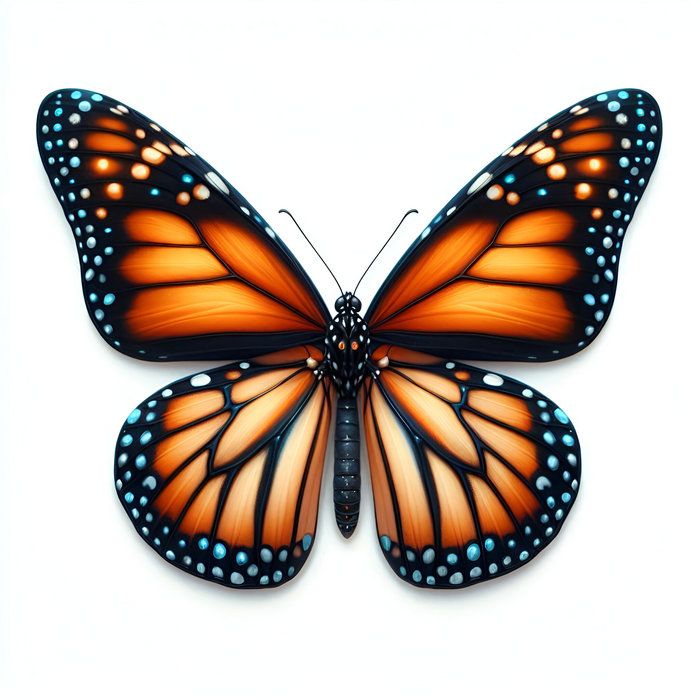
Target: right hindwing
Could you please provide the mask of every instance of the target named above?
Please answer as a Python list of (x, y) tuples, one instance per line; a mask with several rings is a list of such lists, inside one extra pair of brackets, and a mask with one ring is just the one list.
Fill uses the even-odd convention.
[(416, 586), (436, 588), (464, 587), (511, 572), (536, 557), (557, 534), (575, 500), (580, 480), (580, 453), (576, 433), (568, 416), (552, 401), (520, 382), (458, 362), (450, 362), (396, 347), (381, 346), (371, 356), (376, 374), (364, 384), (361, 403), (369, 459), (378, 535), (385, 558), (398, 575)]

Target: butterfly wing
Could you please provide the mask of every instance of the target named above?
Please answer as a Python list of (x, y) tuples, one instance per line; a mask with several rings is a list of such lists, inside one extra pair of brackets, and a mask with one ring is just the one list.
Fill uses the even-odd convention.
[(360, 398), (369, 458), (378, 537), (385, 557), (398, 576), (420, 587), (447, 588), (463, 587), (509, 573), (535, 557), (556, 536), (575, 499), (580, 479), (580, 454), (575, 431), (567, 415), (549, 399), (519, 382), (460, 363), (450, 362), (398, 347), (381, 346), (373, 353), (374, 377), (366, 379)]
[(232, 364), (177, 381), (145, 400), (129, 415), (118, 438), (115, 460), (115, 479), (120, 501), (140, 536), (164, 559), (187, 572), (227, 586), (252, 588), (281, 585), (296, 575), (305, 562), (314, 539), (320, 488), (331, 413), (332, 387), (315, 369), (323, 354), (312, 346), (303, 346)]
[(372, 339), (379, 343), (392, 343), (451, 358), (506, 360), (551, 360), (573, 354), (594, 340), (608, 317), (614, 297), (622, 240), (656, 162), (661, 139), (661, 115), (655, 99), (645, 92), (631, 89), (599, 94), (557, 114), (508, 148), (447, 204), (395, 268), (371, 304), (366, 317)]
[(66, 89), (49, 94), (39, 106), (37, 133), (42, 162), (75, 236), (80, 260), (84, 297), (91, 317), (103, 338), (122, 352), (143, 359), (230, 359), (320, 340), (329, 315), (318, 293), (297, 261), (255, 209), (203, 159), (152, 120), (112, 99), (89, 91)]

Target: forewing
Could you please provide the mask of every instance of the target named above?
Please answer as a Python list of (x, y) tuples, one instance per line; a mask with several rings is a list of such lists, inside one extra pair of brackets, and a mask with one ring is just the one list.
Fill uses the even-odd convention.
[(599, 94), (557, 114), (508, 148), (447, 204), (395, 268), (375, 298), (367, 314), (371, 337), (377, 342), (393, 343), (457, 359), (550, 360), (573, 354), (594, 340), (609, 316), (615, 292), (622, 240), (654, 167), (661, 142), (661, 115), (656, 101), (648, 93), (631, 89)]
[(140, 536), (160, 555), (179, 568), (197, 576), (229, 587), (250, 588), (278, 586), (294, 577), (305, 562), (314, 539), (320, 487), (331, 413), (332, 387), (314, 368), (322, 356), (316, 348), (304, 346), (233, 364), (177, 381), (143, 401), (128, 417), (118, 439), (115, 460), (115, 478), (119, 499)]
[(90, 91), (66, 89), (52, 93), (45, 98), (38, 112), (37, 133), (41, 159), (73, 232), (79, 253), (84, 296), (91, 318), (106, 341), (128, 355), (151, 360), (184, 359), (229, 359), (319, 340), (329, 315), (318, 293), (296, 260), (256, 210), (219, 174), (187, 146), (150, 119), (112, 99)]
[(361, 401), (370, 466), (378, 537), (385, 557), (398, 576), (419, 587), (458, 588), (485, 581), (515, 570), (538, 555), (558, 533), (576, 497), (580, 479), (580, 453), (576, 434), (568, 416), (553, 402), (522, 383), (460, 363), (450, 362), (403, 349), (383, 346), (374, 353), (375, 374), (364, 383)]

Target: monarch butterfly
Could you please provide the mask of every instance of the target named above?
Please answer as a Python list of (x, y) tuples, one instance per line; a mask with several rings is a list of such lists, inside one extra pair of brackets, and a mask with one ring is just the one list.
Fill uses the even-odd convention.
[(554, 402), (521, 382), (465, 364), (467, 360), (548, 361), (569, 356), (591, 343), (607, 320), (614, 297), (621, 242), (658, 157), (662, 117), (652, 96), (635, 88), (598, 94), (565, 109), (516, 142), (472, 179), (433, 219), (386, 279), (365, 313), (354, 292), (341, 293), (332, 317), (305, 271), (260, 214), (211, 166), (158, 124), (121, 103), (92, 91), (68, 89), (48, 94), (38, 110), (37, 135), (42, 161), (77, 242), (86, 307), (101, 336), (119, 351), (142, 360), (227, 360), (227, 365), (177, 381), (148, 397), (126, 419), (116, 445), (115, 480), (119, 499), (137, 532), (157, 553), (182, 570), (222, 585), (243, 588), (274, 587), (295, 577), (307, 559), (315, 536), (320, 487), (332, 413), (336, 403), (334, 498), (337, 524), (347, 538), (358, 523), (360, 492), (360, 422), (367, 448), (379, 544), (390, 566), (403, 579), (422, 588), (456, 588), (499, 577), (533, 559), (557, 535), (576, 498), (581, 468), (579, 442), (569, 417)]

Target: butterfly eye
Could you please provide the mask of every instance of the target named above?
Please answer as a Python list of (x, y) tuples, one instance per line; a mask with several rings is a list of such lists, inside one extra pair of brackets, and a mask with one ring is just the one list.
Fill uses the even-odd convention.
[(351, 347), (354, 351), (358, 350), (359, 346), (359, 345), (356, 340), (351, 343)]
[(341, 351), (345, 349), (345, 343), (344, 341), (340, 341), (338, 344), (338, 347)]

